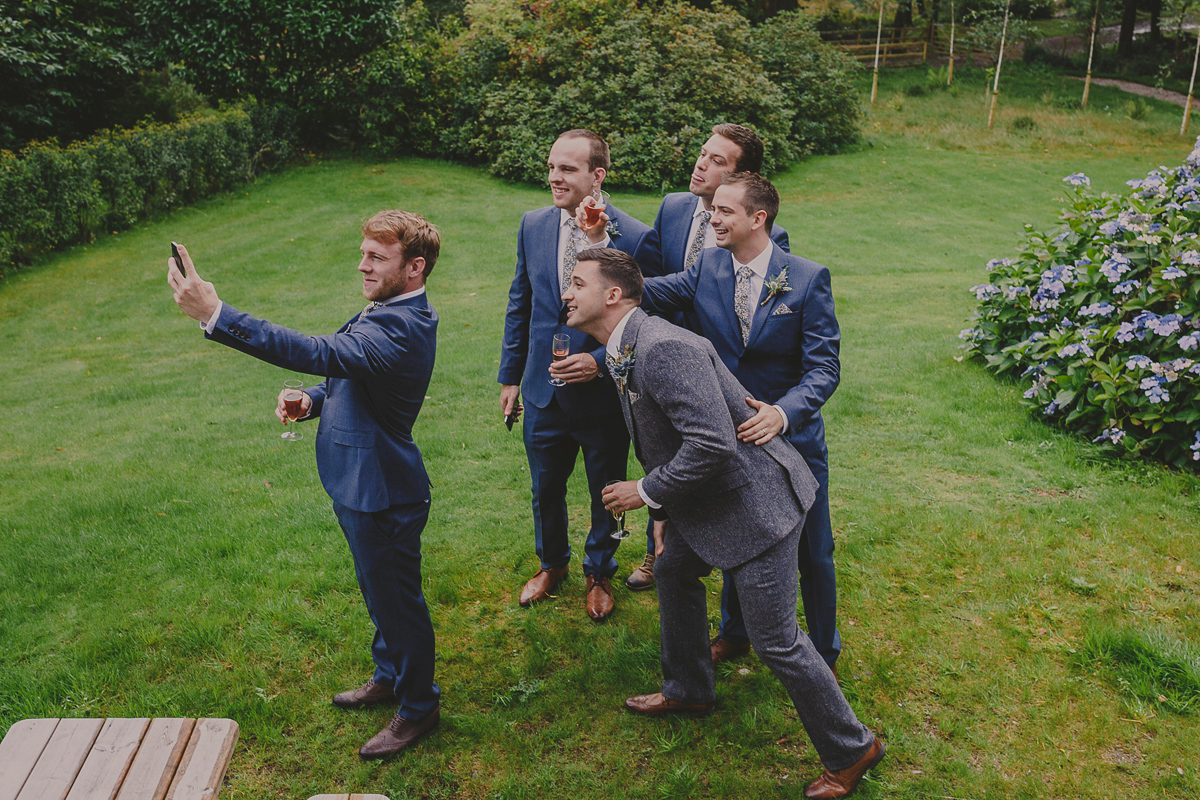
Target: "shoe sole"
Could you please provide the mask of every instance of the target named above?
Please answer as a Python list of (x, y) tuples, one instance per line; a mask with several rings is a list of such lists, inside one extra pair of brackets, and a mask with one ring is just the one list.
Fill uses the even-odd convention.
[(649, 590), (655, 588), (655, 583), (653, 582), (643, 585), (634, 586), (625, 581), (624, 585), (631, 591), (637, 592)]

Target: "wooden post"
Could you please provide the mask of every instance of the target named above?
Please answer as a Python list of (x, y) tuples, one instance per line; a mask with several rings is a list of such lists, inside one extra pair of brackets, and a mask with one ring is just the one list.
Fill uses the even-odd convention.
[(1181, 136), (1186, 134), (1189, 122), (1195, 82), (1198, 61), (1200, 61), (1200, 24), (1197, 25), (1197, 49), (1194, 57), (1193, 68), (1189, 85), (1189, 89), (1180, 134)]
[(1086, 109), (1088, 100), (1092, 75), (1092, 67), (1095, 42), (1097, 31), (1099, 0), (1096, 0), (1096, 5), (1092, 23), (1089, 50), (1089, 54), (1082, 100), (1081, 106)]
[(950, 5), (951, 26), (950, 31), (949, 55), (947, 81), (947, 86), (951, 85), (953, 77), (954, 65), (954, 51), (955, 29), (954, 7), (953, 0), (951, 0)]
[(1006, 6), (999, 49), (989, 112), (988, 117), (988, 126), (989, 130), (993, 128), (994, 116), (996, 108), (998, 91), (998, 86), (1005, 44), (1008, 17), (1011, 0), (1006, 0)]
[(878, 20), (877, 38), (875, 55), (873, 79), (871, 97), (871, 104), (875, 103), (877, 94), (880, 60), (880, 53), (882, 34), (883, 4), (883, 0), (880, 0)]

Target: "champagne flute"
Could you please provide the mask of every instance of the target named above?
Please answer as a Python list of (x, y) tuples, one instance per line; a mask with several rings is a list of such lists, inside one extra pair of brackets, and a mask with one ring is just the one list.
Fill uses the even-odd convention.
[[(570, 354), (570, 338), (568, 334), (559, 333), (553, 336), (552, 347), (552, 359), (556, 362), (564, 359)], [(567, 382), (555, 377), (551, 377), (548, 382), (555, 387), (565, 386)]]
[[(303, 394), (301, 390), (304, 384), (299, 380), (286, 380), (284, 384), (285, 390), (283, 398), (284, 402), (284, 411), (289, 420), (294, 422), (303, 415)], [(290, 428), (281, 434), (281, 438), (288, 441), (297, 441), (304, 438), (302, 433)]]
[[(609, 511), (616, 521), (617, 529), (610, 534), (611, 537), (619, 541), (628, 538), (631, 532), (625, 528), (625, 520), (626, 512), (613, 510)], [(620, 480), (610, 480), (604, 485), (609, 486), (623, 482)]]
[(599, 221), (601, 213), (605, 211), (609, 201), (609, 194), (599, 189), (595, 189), (591, 194), (595, 204), (584, 207), (586, 227), (589, 229), (596, 225)]

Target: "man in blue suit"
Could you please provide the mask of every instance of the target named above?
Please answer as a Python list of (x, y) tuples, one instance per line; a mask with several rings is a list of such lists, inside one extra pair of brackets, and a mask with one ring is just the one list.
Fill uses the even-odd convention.
[[(836, 579), (828, 501), (828, 465), (821, 409), (838, 386), (840, 334), (835, 314), (829, 270), (819, 264), (784, 252), (768, 235), (779, 208), (779, 194), (767, 179), (752, 173), (727, 174), (714, 196), (712, 221), (717, 247), (703, 251), (687, 271), (646, 281), (642, 306), (650, 311), (691, 313), (695, 331), (711, 341), (723, 362), (752, 395), (745, 400), (756, 413), (738, 428), (739, 439), (761, 445), (778, 435), (787, 439), (802, 455), (818, 484), (816, 499), (807, 515), (799, 550), (800, 587), (809, 635), (822, 658), (833, 669), (842, 646), (836, 624)], [(713, 663), (748, 651), (749, 643), (735, 587), (727, 581), (723, 593), (725, 602), (720, 636), (712, 643)]]
[[(534, 533), (539, 569), (523, 588), (518, 601), (523, 608), (548, 596), (567, 574), (571, 555), (567, 527), (566, 488), (578, 455), (582, 450), (591, 498), (590, 528), (584, 547), (585, 605), (590, 618), (603, 621), (615, 609), (610, 581), (617, 568), (615, 522), (599, 497), (606, 481), (625, 479), (629, 440), (612, 379), (604, 372), (604, 348), (593, 338), (566, 326), (562, 294), (576, 263), (576, 254), (590, 246), (574, 214), (584, 199), (599, 191), (610, 165), (608, 145), (594, 132), (578, 129), (565, 132), (553, 144), (547, 162), (553, 205), (523, 214), (518, 235), (516, 271), (509, 294), (499, 373), (501, 413), (507, 417), (525, 410), (523, 436), (531, 474)], [(599, 246), (612, 246), (632, 255), (649, 229), (642, 223), (608, 204), (606, 235)], [(570, 356), (552, 364), (552, 340), (555, 333), (570, 334)], [(566, 385), (551, 385), (551, 377)]]
[[(425, 397), (434, 365), (438, 317), (425, 296), (425, 282), (441, 250), (439, 232), (417, 213), (383, 210), (364, 223), (360, 265), (367, 307), (332, 335), (308, 336), (244, 313), (221, 301), (212, 284), (199, 278), (184, 247), (179, 247), (184, 275), (172, 264), (167, 278), (180, 308), (203, 325), (207, 337), (285, 369), (328, 377), (303, 395), (301, 419), (320, 418), (315, 445), (318, 471), (350, 548), (359, 585), (375, 630), (372, 648), (374, 675), (363, 687), (334, 695), (333, 704), (346, 709), (386, 702), (400, 703), (391, 722), (359, 749), (362, 759), (379, 758), (399, 752), (439, 723), (439, 688), (434, 681), (434, 631), (421, 587), (421, 535), (429, 515), (429, 479), (411, 431)], [(276, 416), (287, 425), (282, 392), (277, 401)]]
[[(725, 175), (745, 171), (757, 173), (761, 171), (764, 155), (764, 144), (755, 132), (744, 126), (731, 123), (720, 123), (711, 129), (712, 134), (702, 147), (695, 163), (687, 191), (668, 194), (663, 200), (652, 229), (635, 255), (645, 277), (666, 275), (682, 272), (693, 264), (704, 249), (717, 246), (711, 222), (713, 196)], [(655, 559), (652, 535), (648, 530), (646, 556), (642, 565), (627, 578), (625, 586), (635, 591), (652, 588), (654, 584), (653, 566)], [(675, 324), (696, 331), (694, 315), (682, 311), (664, 315)], [(771, 225), (771, 239), (785, 252), (789, 251), (788, 233), (778, 225)]]

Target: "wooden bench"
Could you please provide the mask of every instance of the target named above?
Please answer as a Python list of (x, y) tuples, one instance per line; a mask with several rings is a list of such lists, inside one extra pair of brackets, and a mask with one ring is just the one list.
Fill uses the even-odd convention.
[(15, 722), (0, 743), (0, 800), (211, 800), (217, 796), (238, 736), (238, 723), (228, 719), (154, 718), (91, 718), (69, 719), (42, 718)]

